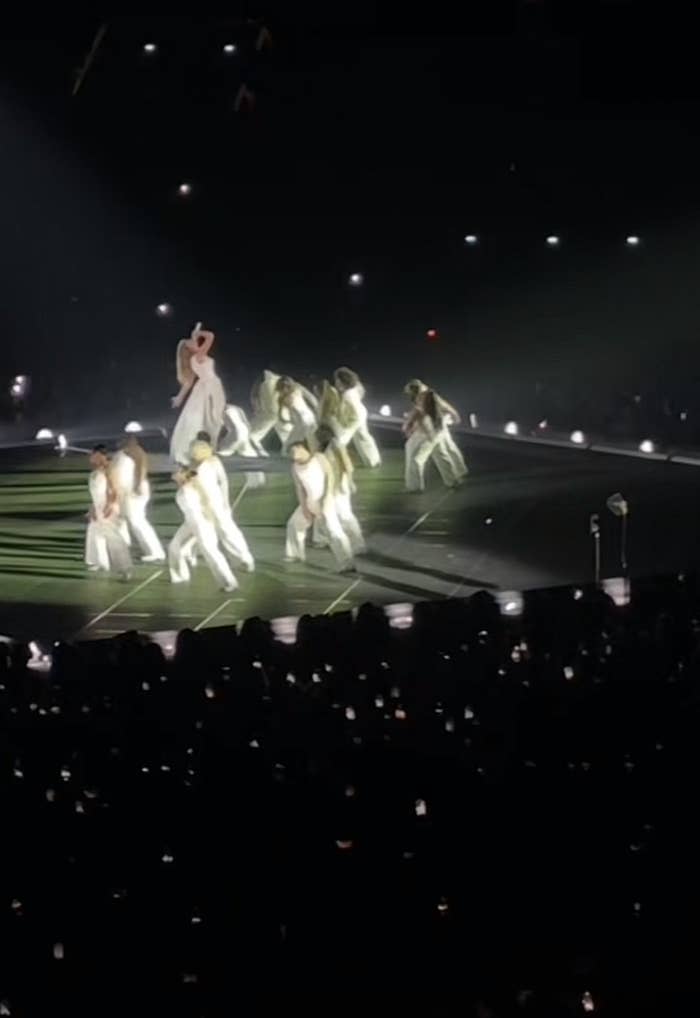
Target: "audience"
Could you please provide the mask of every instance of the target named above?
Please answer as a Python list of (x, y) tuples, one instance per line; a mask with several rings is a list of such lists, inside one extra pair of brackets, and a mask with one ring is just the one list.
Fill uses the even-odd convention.
[(698, 838), (694, 818), (699, 749), (700, 590), (694, 580), (676, 578), (634, 585), (630, 604), (619, 607), (600, 592), (565, 589), (527, 594), (522, 617), (505, 617), (489, 595), (388, 611), (366, 604), (357, 613), (299, 619), (295, 643), (275, 625), (251, 618), (241, 628), (179, 633), (171, 655), (135, 632), (111, 641), (55, 646), (51, 662), (23, 645), (0, 644), (2, 844), (0, 1015), (255, 1015), (298, 1006), (307, 1014), (394, 1013), (408, 1006), (430, 1015), (503, 1016), (686, 1014), (694, 989)]

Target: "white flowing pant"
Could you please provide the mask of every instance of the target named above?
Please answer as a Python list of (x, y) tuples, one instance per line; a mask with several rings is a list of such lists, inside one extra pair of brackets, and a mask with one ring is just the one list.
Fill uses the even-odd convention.
[[(341, 526), (349, 542), (353, 555), (365, 553), (366, 546), (360, 525), (354, 513), (350, 493), (337, 493), (335, 497), (335, 503), (336, 513)], [(315, 518), (313, 525), (313, 542), (321, 546), (328, 546), (329, 542), (324, 522), (321, 518)]]
[[(216, 543), (234, 560), (243, 564), (250, 569), (254, 568), (254, 560), (244, 535), (233, 518), (231, 514), (222, 513), (216, 517), (215, 522), (211, 524), (214, 528)], [(191, 533), (189, 541), (185, 543), (184, 554), (189, 561), (193, 561), (196, 555), (196, 546), (199, 541), (198, 535)]]
[(260, 455), (268, 455), (262, 445), (263, 442), (274, 428), (283, 449), (292, 428), (291, 422), (285, 422), (280, 420), (277, 416), (260, 414), (255, 416), (251, 422), (249, 435), (251, 441), (255, 447), (261, 450)]
[[(338, 565), (341, 570), (352, 563), (352, 550), (350, 542), (340, 521), (335, 505), (331, 505), (326, 511), (322, 512), (320, 519), (330, 547)], [(306, 517), (299, 505), (287, 522), (285, 557), (296, 560), (305, 561), (305, 543), (307, 533), (312, 524)]]
[[(409, 436), (405, 444), (405, 485), (407, 491), (423, 491), (425, 487), (425, 467), (428, 460), (432, 459), (445, 486), (451, 487), (460, 481), (467, 472), (461, 453), (445, 427), (432, 438), (428, 438), (419, 428)], [(450, 439), (462, 465), (462, 470), (457, 470), (457, 460), (446, 441), (446, 437)]]
[(125, 541), (118, 522), (110, 519), (89, 520), (86, 535), (85, 558), (86, 563), (89, 567), (107, 572), (111, 571), (122, 574), (127, 573), (132, 569), (132, 563), (128, 545)]
[(121, 507), (123, 515), (143, 555), (156, 559), (165, 559), (165, 551), (153, 527), (147, 518), (146, 513), (151, 491), (140, 495), (131, 492), (123, 498)]
[(176, 532), (168, 548), (168, 557), (171, 580), (173, 583), (188, 582), (190, 577), (188, 546), (196, 541), (208, 566), (218, 585), (223, 588), (236, 589), (237, 582), (224, 555), (218, 546), (216, 528), (212, 522), (203, 518), (194, 526), (185, 521)]
[[(219, 449), (219, 455), (224, 456), (239, 455), (244, 458), (267, 457), (268, 453), (259, 441), (253, 439), (246, 415), (239, 407), (229, 405), (226, 409), (225, 416), (233, 432), (231, 440), (223, 447)], [(244, 472), (245, 482), (249, 488), (256, 488), (265, 484), (265, 475), (262, 471)]]
[(344, 428), (335, 422), (333, 429), (338, 442), (345, 447), (352, 443), (363, 465), (374, 468), (381, 464), (381, 457), (375, 440), (369, 431), (366, 421), (360, 421), (354, 425)]

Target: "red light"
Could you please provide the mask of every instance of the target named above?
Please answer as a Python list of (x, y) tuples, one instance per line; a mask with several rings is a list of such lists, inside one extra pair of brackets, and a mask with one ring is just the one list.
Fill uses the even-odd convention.
[(428, 330), (426, 334), (428, 339), (432, 341), (438, 339), (438, 330), (432, 328)]

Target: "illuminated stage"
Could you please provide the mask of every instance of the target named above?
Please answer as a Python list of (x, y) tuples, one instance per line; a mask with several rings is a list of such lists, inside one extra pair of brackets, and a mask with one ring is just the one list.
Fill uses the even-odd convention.
[[(618, 520), (604, 509), (609, 494), (621, 490), (630, 502), (629, 563), (633, 576), (681, 571), (699, 563), (697, 507), (700, 502), (700, 471), (690, 466), (512, 441), (466, 436), (463, 444), (471, 472), (462, 489), (444, 490), (433, 470), (429, 473), (428, 490), (420, 495), (404, 493), (402, 452), (396, 430), (383, 429), (378, 433), (386, 461), (377, 471), (358, 470), (356, 508), (368, 539), (369, 553), (358, 560), (359, 576), (338, 576), (328, 551), (310, 548), (306, 565), (282, 562), (285, 521), (295, 504), (287, 463), (272, 457), (265, 487), (245, 492), (235, 512), (258, 564), (254, 575), (239, 574), (240, 589), (232, 594), (221, 594), (205, 566), (199, 566), (190, 585), (171, 586), (165, 566), (137, 565), (130, 583), (86, 573), (83, 561), (88, 466), (85, 456), (70, 452), (61, 458), (49, 448), (34, 446), (0, 451), (0, 634), (26, 639), (102, 638), (130, 628), (153, 632), (232, 624), (252, 615), (274, 618), (347, 610), (369, 601), (388, 604), (465, 596), (478, 589), (510, 591), (593, 580), (593, 560), (589, 515), (600, 512), (603, 576), (619, 575)], [(163, 449), (148, 437), (144, 444), (155, 453), (151, 517), (163, 541), (169, 540), (180, 520)], [(234, 499), (241, 488), (243, 461), (229, 462)]]

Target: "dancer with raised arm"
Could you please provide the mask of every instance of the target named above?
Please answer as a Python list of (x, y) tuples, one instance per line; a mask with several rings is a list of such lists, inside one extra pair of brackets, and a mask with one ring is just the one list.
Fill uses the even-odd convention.
[(181, 468), (172, 476), (177, 486), (176, 502), (185, 520), (175, 534), (168, 548), (168, 554), (171, 582), (175, 584), (190, 581), (188, 546), (194, 539), (219, 587), (228, 592), (234, 591), (238, 585), (224, 554), (219, 547), (214, 517), (205, 492), (197, 478), (197, 471), (187, 468)]
[(141, 562), (165, 561), (165, 551), (153, 527), (147, 518), (147, 509), (150, 498), (150, 484), (148, 478), (148, 456), (134, 434), (128, 436), (122, 447), (112, 459), (111, 477), (116, 491), (121, 516), (126, 522), (141, 551)]
[(92, 503), (88, 516), (85, 551), (85, 559), (88, 569), (95, 571), (114, 572), (126, 581), (130, 578), (132, 563), (129, 549), (121, 525), (118, 496), (112, 481), (109, 456), (104, 445), (97, 445), (88, 456), (92, 471), (89, 478), (89, 489)]
[(283, 452), (288, 454), (293, 444), (299, 442), (306, 442), (310, 449), (315, 448), (315, 433), (318, 426), (317, 415), (318, 401), (292, 378), (288, 376), (282, 376), (278, 381), (276, 387), (278, 402), (278, 416), (280, 421), (292, 425), (283, 446)]
[(334, 379), (336, 388), (340, 395), (340, 403), (337, 420), (334, 424), (334, 430), (341, 445), (346, 447), (352, 442), (363, 464), (369, 467), (378, 467), (382, 460), (376, 443), (368, 428), (368, 413), (364, 403), (365, 390), (357, 374), (346, 366), (335, 370)]
[(221, 429), (226, 402), (223, 384), (216, 373), (215, 362), (209, 354), (214, 342), (214, 332), (201, 329), (201, 323), (197, 323), (190, 337), (179, 342), (177, 349), (176, 361), (177, 377), (181, 388), (172, 401), (172, 406), (181, 410), (171, 437), (170, 454), (173, 461), (183, 465), (189, 463), (189, 449), (199, 431), (207, 430), (216, 446)]

